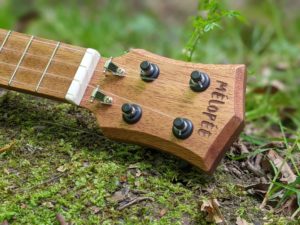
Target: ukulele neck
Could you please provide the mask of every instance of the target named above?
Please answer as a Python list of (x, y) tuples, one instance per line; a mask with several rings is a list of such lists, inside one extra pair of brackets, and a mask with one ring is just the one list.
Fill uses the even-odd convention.
[(58, 100), (61, 101), (67, 101), (79, 105), (86, 89), (98, 63), (100, 56), (98, 52), (92, 49), (87, 49), (56, 42), (1, 29), (0, 30), (0, 87)]

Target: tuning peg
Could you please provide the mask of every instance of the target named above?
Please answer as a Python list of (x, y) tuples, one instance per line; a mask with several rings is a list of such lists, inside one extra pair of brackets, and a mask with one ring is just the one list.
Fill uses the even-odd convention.
[(173, 133), (177, 138), (182, 139), (186, 139), (192, 134), (193, 130), (193, 125), (191, 121), (187, 119), (183, 118), (176, 118), (173, 122)]
[(155, 64), (151, 63), (148, 61), (143, 61), (140, 65), (141, 70), (141, 74), (142, 80), (144, 80), (146, 82), (151, 82), (158, 78), (160, 72), (159, 67)]
[(133, 104), (132, 104), (127, 103), (122, 105), (123, 118), (125, 122), (129, 123), (127, 124), (132, 124), (136, 123), (141, 119), (142, 115), (142, 110), (140, 106)]
[(196, 92), (202, 92), (206, 90), (209, 87), (210, 83), (210, 79), (208, 75), (208, 74), (205, 73), (200, 71), (193, 71), (191, 74), (190, 85), (191, 89)]

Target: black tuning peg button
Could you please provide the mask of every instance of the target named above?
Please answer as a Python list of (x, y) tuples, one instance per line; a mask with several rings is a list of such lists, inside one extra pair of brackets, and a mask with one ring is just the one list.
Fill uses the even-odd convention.
[(172, 129), (174, 136), (180, 139), (186, 139), (191, 136), (191, 135), (193, 132), (193, 125), (191, 121), (187, 119), (183, 118), (176, 118), (173, 122), (173, 129)]
[(210, 83), (210, 79), (208, 75), (208, 74), (205, 73), (200, 71), (193, 71), (191, 74), (190, 84), (190, 88), (194, 91), (197, 92), (202, 92), (206, 90), (209, 87)]
[(134, 104), (130, 104), (126, 103), (127, 104), (123, 104), (122, 107), (123, 119), (126, 123), (131, 124), (137, 123), (141, 118), (142, 116), (142, 110), (140, 106)]
[(158, 78), (158, 77), (160, 73), (159, 67), (155, 64), (151, 63), (148, 61), (144, 61), (140, 64), (141, 72), (141, 77), (143, 81), (147, 82), (151, 82)]

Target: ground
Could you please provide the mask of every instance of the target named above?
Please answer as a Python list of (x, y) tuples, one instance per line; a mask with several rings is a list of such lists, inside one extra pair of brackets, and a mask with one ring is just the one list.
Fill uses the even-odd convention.
[[(195, 55), (194, 61), (206, 63), (247, 63), (249, 74), (247, 96), (247, 125), (239, 140), (229, 150), (227, 155), (213, 175), (206, 175), (184, 162), (172, 156), (154, 150), (112, 141), (103, 137), (94, 117), (86, 110), (70, 105), (11, 92), (0, 98), (0, 150), (3, 146), (10, 145), (7, 151), (0, 153), (0, 223), (5, 220), (11, 224), (60, 224), (55, 216), (60, 215), (67, 221), (77, 224), (214, 224), (209, 222), (206, 213), (201, 210), (201, 204), (210, 199), (217, 199), (220, 205), (220, 209), (228, 224), (235, 224), (238, 217), (256, 224), (299, 224), (297, 217), (291, 218), (292, 213), (280, 212), (281, 204), (277, 207), (271, 202), (263, 209), (259, 208), (267, 191), (257, 194), (259, 188), (251, 188), (250, 185), (260, 185), (265, 182), (278, 181), (270, 171), (265, 175), (258, 175), (261, 171), (265, 173), (264, 165), (260, 171), (254, 170), (247, 164), (252, 157), (262, 155), (270, 150), (275, 150), (286, 160), (296, 175), (299, 176), (299, 106), (299, 79), (296, 75), (300, 72), (299, 43), (298, 39), (300, 19), (286, 20), (277, 6), (271, 7), (266, 3), (259, 6), (248, 7), (244, 14), (249, 20), (247, 25), (229, 23), (223, 29), (204, 37)], [(57, 39), (70, 43), (99, 49), (104, 56), (118, 55), (130, 47), (139, 47), (174, 58), (183, 59), (182, 50), (191, 28), (185, 28), (179, 24), (172, 26), (159, 21), (150, 13), (140, 13), (128, 8), (120, 1), (116, 3), (106, 3), (105, 7), (97, 11), (83, 7), (81, 13), (86, 17), (78, 17), (78, 6), (66, 8), (55, 7), (45, 8), (46, 3), (39, 1), (38, 18), (24, 28), (26, 32), (53, 39)], [(20, 3), (19, 12), (10, 15), (11, 5), (7, 4), (0, 8), (0, 27), (9, 28), (18, 23), (18, 16), (31, 8)], [(135, 205), (125, 205), (133, 199), (140, 199)], [(255, 10), (260, 16), (252, 15)]]

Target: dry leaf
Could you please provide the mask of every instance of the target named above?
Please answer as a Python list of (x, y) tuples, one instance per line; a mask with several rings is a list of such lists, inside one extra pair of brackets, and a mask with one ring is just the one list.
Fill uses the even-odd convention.
[(267, 93), (274, 94), (278, 92), (285, 92), (287, 89), (286, 85), (280, 81), (278, 80), (272, 80), (271, 82), (267, 83), (265, 83), (265, 85), (261, 87), (258, 87), (253, 90), (253, 92), (259, 94), (263, 94)]
[(296, 211), (298, 207), (297, 201), (297, 197), (298, 196), (294, 195), (290, 197), (276, 212), (279, 213), (283, 213), (285, 215), (291, 215)]
[(4, 146), (5, 147), (0, 148), (0, 153), (6, 152), (12, 149), (12, 148), (15, 143), (15, 141), (11, 142), (11, 143)]
[(218, 223), (222, 223), (227, 224), (224, 217), (221, 212), (219, 208), (220, 205), (216, 199), (212, 199), (208, 200), (205, 200), (202, 202), (201, 209), (202, 212), (206, 212), (208, 214), (208, 218), (207, 219), (212, 222)]
[(257, 195), (263, 198), (267, 192), (268, 189), (270, 185), (270, 183), (264, 183), (260, 182), (260, 183), (255, 184), (243, 187), (247, 190), (248, 193), (253, 195)]
[(236, 225), (253, 225), (253, 223), (249, 223), (244, 219), (240, 217), (237, 217)]
[(276, 65), (275, 69), (279, 71), (285, 71), (289, 69), (290, 68), (290, 64), (287, 62), (280, 62)]
[(138, 169), (137, 168), (135, 176), (138, 177), (140, 177), (142, 174), (142, 172)]
[(54, 206), (52, 202), (43, 202), (42, 205), (48, 208), (54, 208)]
[(110, 197), (108, 199), (113, 202), (120, 202), (124, 200), (128, 197), (129, 190), (127, 189), (123, 189), (119, 191), (117, 191)]
[(67, 167), (63, 165), (57, 168), (58, 173), (59, 172), (65, 172), (67, 169)]
[(4, 173), (8, 175), (10, 174), (10, 171), (8, 169), (4, 168)]
[(122, 183), (127, 182), (127, 177), (128, 176), (124, 175), (120, 177), (119, 181)]
[(284, 142), (280, 141), (273, 141), (269, 142), (267, 144), (263, 145), (263, 148), (272, 148), (281, 149), (285, 149), (285, 147), (286, 147)]
[(287, 182), (288, 184), (293, 183), (296, 179), (297, 177), (292, 170), (288, 164), (278, 153), (272, 150), (271, 149), (268, 153), (268, 157), (280, 171), (282, 175), (282, 177), (280, 180), (283, 182)]
[(136, 164), (132, 164), (128, 166), (128, 169), (137, 169), (138, 167), (138, 165)]
[(165, 208), (161, 210), (159, 214), (160, 217), (162, 217), (167, 213), (167, 209)]
[(100, 208), (96, 206), (92, 206), (91, 209), (92, 210), (94, 214), (98, 214), (99, 213), (101, 209)]

